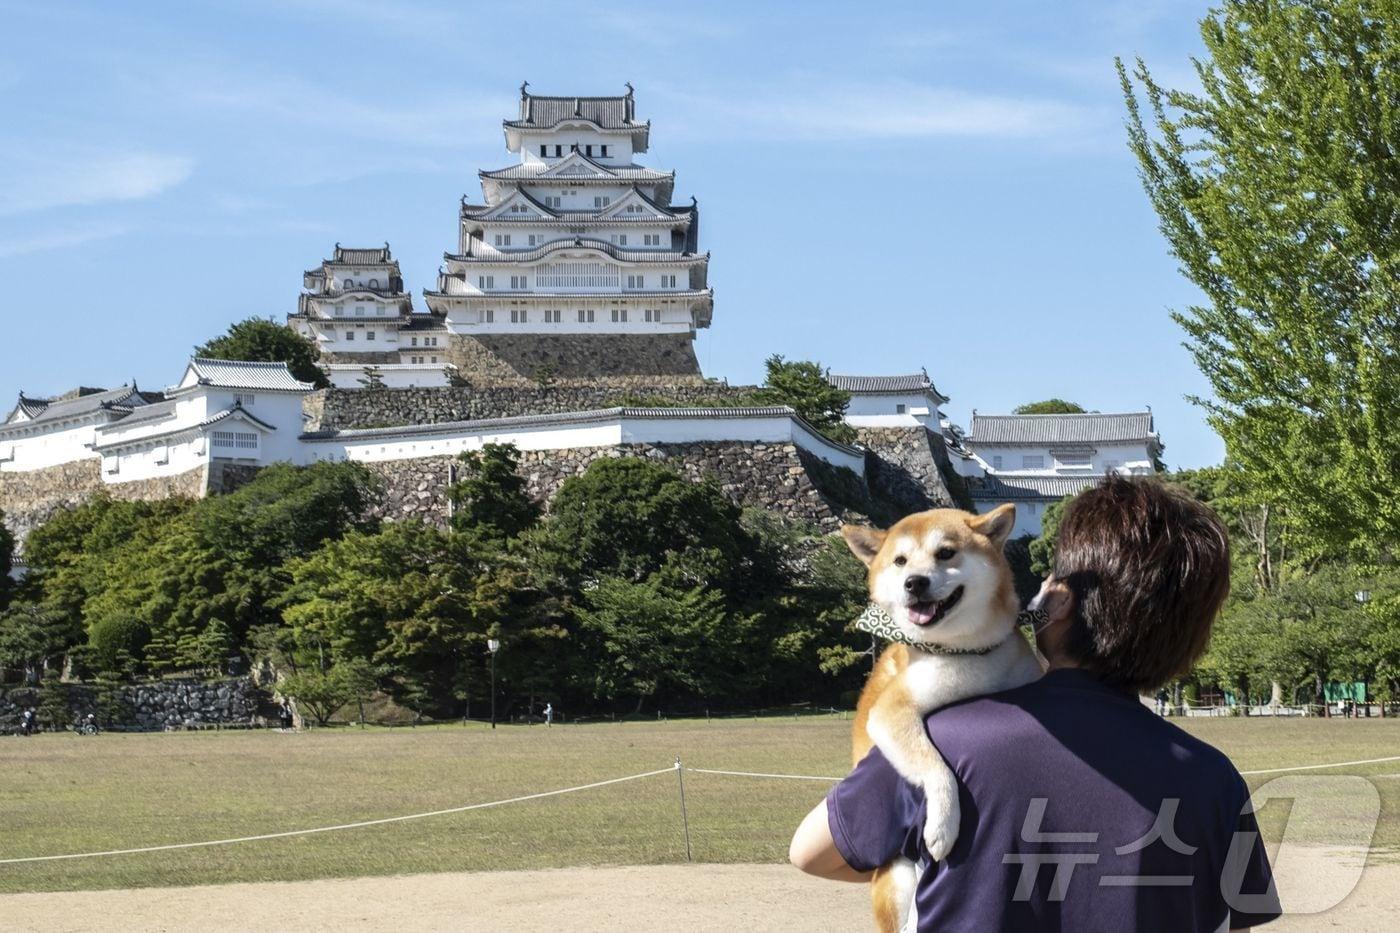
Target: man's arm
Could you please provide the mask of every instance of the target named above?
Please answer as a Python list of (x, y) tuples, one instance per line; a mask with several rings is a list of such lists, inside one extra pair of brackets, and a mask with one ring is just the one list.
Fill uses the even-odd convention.
[(853, 882), (865, 882), (871, 878), (872, 873), (856, 871), (847, 864), (836, 846), (830, 829), (827, 804), (824, 799), (809, 812), (797, 829), (790, 845), (789, 857), (792, 864), (804, 872), (824, 879)]

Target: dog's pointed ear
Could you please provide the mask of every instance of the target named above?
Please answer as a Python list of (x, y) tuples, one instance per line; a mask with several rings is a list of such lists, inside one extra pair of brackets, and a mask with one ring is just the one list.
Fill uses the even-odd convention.
[(1007, 502), (988, 513), (971, 518), (967, 524), (975, 531), (986, 536), (999, 547), (1005, 544), (1015, 526), (1015, 505)]
[(850, 550), (868, 567), (884, 543), (887, 532), (867, 526), (848, 525), (843, 525), (841, 531), (842, 536)]

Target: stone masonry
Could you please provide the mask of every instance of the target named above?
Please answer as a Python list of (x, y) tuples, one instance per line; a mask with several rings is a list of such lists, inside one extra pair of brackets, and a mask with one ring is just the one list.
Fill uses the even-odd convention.
[[(106, 726), (126, 730), (145, 731), (213, 725), (253, 725), (258, 723), (258, 709), (266, 697), (250, 678), (243, 677), (212, 681), (182, 679), (120, 685), (117, 689), (118, 704), (124, 713), (119, 720)], [(0, 693), (0, 733), (14, 731), (23, 709), (39, 707), (39, 690), (34, 687), (17, 687)], [(90, 713), (101, 715), (96, 688), (86, 684), (63, 684), (71, 719), (76, 720)]]
[(499, 384), (529, 384), (544, 376), (562, 380), (579, 380), (591, 384), (608, 377), (665, 377), (676, 382), (703, 382), (690, 335), (644, 334), (492, 334), (484, 335), (450, 335), (445, 360), (456, 365), (461, 376), (470, 381)]

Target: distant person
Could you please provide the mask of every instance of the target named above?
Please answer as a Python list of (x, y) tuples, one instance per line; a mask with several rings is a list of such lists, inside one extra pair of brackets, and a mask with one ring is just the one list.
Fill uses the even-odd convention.
[(294, 727), (294, 716), (291, 708), (289, 702), (283, 700), (280, 707), (279, 714), (281, 726), (284, 730), (292, 730)]
[(1158, 715), (1164, 716), (1167, 715), (1169, 694), (1165, 688), (1159, 690), (1156, 696), (1157, 710)]
[(547, 727), (552, 725), (552, 721), (554, 713), (551, 703), (547, 703), (543, 711), (545, 720)]
[(21, 735), (28, 736), (32, 735), (35, 730), (36, 725), (34, 712), (32, 708), (27, 708), (22, 713), (20, 719), (19, 730)]

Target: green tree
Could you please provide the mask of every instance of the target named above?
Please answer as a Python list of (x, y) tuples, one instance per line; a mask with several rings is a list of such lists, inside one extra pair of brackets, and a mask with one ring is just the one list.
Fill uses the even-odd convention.
[(458, 532), (473, 532), (498, 541), (515, 537), (537, 523), (542, 509), (528, 494), (525, 480), (518, 472), (519, 454), (514, 445), (486, 444), (481, 451), (465, 451), (458, 458), (463, 465), (464, 475), (448, 489), (448, 495), (454, 506), (451, 526)]
[(1400, 291), (1400, 162), (1394, 155), (1394, 129), (1400, 116), (1400, 18), (1385, 0), (1226, 0), (1201, 22), (1206, 54), (1196, 62), (1200, 93), (1164, 89), (1139, 59), (1132, 71), (1118, 64), (1128, 115), (1129, 143), (1171, 251), (1206, 300), (1174, 315), (1215, 398), (1198, 400), (1252, 487), (1270, 490), (1288, 502), (1308, 534), (1298, 540), (1310, 557), (1341, 552), (1372, 559), (1400, 541), (1400, 429), (1400, 333), (1395, 314)]
[(1031, 572), (1042, 578), (1050, 575), (1053, 571), (1055, 559), (1055, 546), (1064, 511), (1073, 496), (1069, 496), (1047, 506), (1042, 516), (1040, 535), (1029, 542), (1028, 549), (1030, 561), (1029, 568)]
[(37, 677), (50, 667), (53, 661), (82, 639), (81, 626), (68, 616), (31, 601), (16, 601), (6, 610), (0, 613), (0, 666), (23, 668), (27, 677)]
[(1056, 397), (1035, 402), (1028, 403), (1018, 406), (1012, 411), (1016, 414), (1076, 414), (1085, 413), (1085, 409), (1079, 404)]
[(764, 385), (754, 395), (761, 404), (790, 406), (805, 420), (822, 433), (835, 440), (849, 443), (855, 439), (855, 431), (843, 421), (850, 400), (849, 393), (830, 384), (818, 363), (809, 361), (787, 361), (780, 355), (774, 354), (765, 361), (766, 377)]
[(294, 376), (301, 381), (313, 383), (317, 388), (325, 388), (330, 384), (325, 374), (317, 365), (320, 355), (319, 349), (313, 343), (287, 327), (272, 320), (254, 317), (233, 324), (226, 333), (199, 346), (194, 351), (196, 356), (213, 359), (264, 362), (285, 362)]
[(726, 591), (739, 574), (750, 541), (740, 523), (741, 512), (712, 481), (692, 483), (670, 468), (645, 458), (603, 458), (592, 463), (584, 473), (566, 479), (553, 500), (551, 519), (536, 537), (537, 552), (533, 565), (547, 581), (558, 580), (574, 587), (607, 574), (639, 582), (669, 564), (674, 570), (694, 575), (696, 580)]
[(13, 535), (6, 526), (4, 512), (0, 509), (0, 612), (5, 609), (11, 597), (12, 586), (11, 575), (15, 547), (15, 543)]
[(318, 725), (326, 726), (340, 709), (355, 700), (363, 688), (360, 678), (362, 671), (361, 667), (344, 664), (338, 664), (325, 671), (310, 669), (288, 675), (278, 685), (279, 692), (294, 699), (299, 707), (313, 718)]

